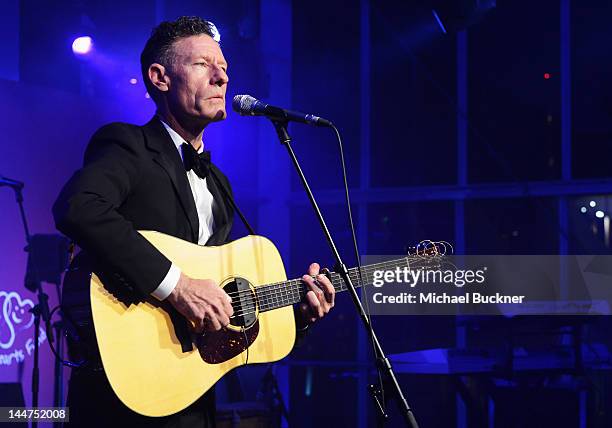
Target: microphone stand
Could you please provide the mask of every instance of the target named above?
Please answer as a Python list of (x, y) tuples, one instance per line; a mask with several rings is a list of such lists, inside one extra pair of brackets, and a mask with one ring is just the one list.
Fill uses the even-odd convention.
[[(287, 130), (288, 121), (271, 119), (275, 128), (281, 144), (285, 146), (287, 150), (313, 208), (332, 253), (336, 263), (335, 270), (339, 273), (346, 284), (359, 315), (372, 341), (375, 353), (377, 369), (382, 372), (383, 379), (387, 379), (396, 398), (407, 427), (418, 428), (415, 417), (402, 392), (390, 362), (383, 350), (365, 312), (355, 288), (348, 273), (348, 269), (343, 262), (308, 183), (297, 158), (291, 146), (291, 139)], [(379, 399), (378, 391), (371, 390), (371, 394), (375, 400), (380, 414), (380, 420), (387, 419), (388, 415), (383, 411), (384, 405)]]
[(273, 365), (270, 363), (261, 381), (262, 383), (260, 388), (264, 390), (262, 396), (264, 393), (268, 397), (264, 397), (269, 402), (269, 406), (274, 413), (273, 420), (274, 421), (273, 426), (281, 426), (281, 418), (284, 417), (288, 425), (291, 426), (289, 413), (278, 385), (277, 379), (273, 371)]
[[(50, 342), (53, 342), (53, 331), (50, 325), (50, 319), (48, 301), (48, 295), (43, 292), (41, 282), (36, 267), (34, 267), (38, 302), (30, 311), (34, 316), (34, 324), (35, 328), (34, 337), (34, 359), (31, 390), (32, 392), (32, 408), (38, 407), (39, 385), (40, 381), (39, 376), (39, 347), (40, 317), (44, 320), (47, 337)], [(23, 225), (27, 244), (25, 251), (30, 252), (31, 238), (23, 205), (23, 195), (22, 190), (25, 183), (0, 176), (0, 187), (5, 186), (10, 187), (14, 190), (17, 203), (18, 204)], [(33, 419), (31, 423), (32, 428), (37, 428), (37, 420)]]

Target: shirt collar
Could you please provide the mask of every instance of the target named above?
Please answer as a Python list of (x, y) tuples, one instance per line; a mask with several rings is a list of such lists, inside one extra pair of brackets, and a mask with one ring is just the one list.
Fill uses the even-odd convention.
[[(182, 159), (182, 152), (181, 148), (180, 148), (182, 144), (190, 144), (184, 140), (179, 134), (160, 118), (159, 119), (164, 127), (167, 131), (171, 138)], [(199, 148), (197, 151), (198, 153), (202, 153), (204, 149), (203, 141)]]

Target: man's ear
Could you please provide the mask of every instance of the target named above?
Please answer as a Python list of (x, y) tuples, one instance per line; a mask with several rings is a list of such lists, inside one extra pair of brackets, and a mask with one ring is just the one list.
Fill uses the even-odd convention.
[(148, 71), (148, 76), (153, 86), (155, 86), (158, 90), (163, 92), (168, 91), (169, 87), (169, 78), (166, 74), (166, 70), (164, 66), (158, 63), (154, 63), (149, 66)]

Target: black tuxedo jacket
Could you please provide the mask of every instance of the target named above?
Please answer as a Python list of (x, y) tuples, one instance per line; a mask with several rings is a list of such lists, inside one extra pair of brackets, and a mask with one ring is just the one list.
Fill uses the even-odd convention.
[[(76, 172), (64, 187), (52, 209), (57, 228), (77, 243), (99, 265), (112, 272), (116, 279), (131, 291), (147, 295), (156, 289), (170, 268), (171, 262), (136, 231), (139, 230), (154, 230), (196, 243), (199, 229), (198, 215), (184, 167), (177, 149), (163, 125), (156, 117), (142, 127), (123, 123), (114, 123), (104, 126), (95, 133), (86, 149), (83, 168)], [(221, 193), (220, 185), (231, 195), (231, 189), (227, 178), (213, 164), (206, 184), (214, 198), (213, 211), (215, 230), (206, 245), (220, 245), (227, 241), (232, 226), (233, 210)]]

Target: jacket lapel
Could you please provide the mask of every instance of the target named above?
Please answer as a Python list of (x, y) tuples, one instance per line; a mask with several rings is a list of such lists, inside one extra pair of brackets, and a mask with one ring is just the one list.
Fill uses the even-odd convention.
[(197, 243), (199, 232), (199, 223), (197, 211), (191, 190), (184, 167), (179, 154), (170, 136), (160, 121), (155, 117), (143, 127), (148, 148), (156, 153), (153, 158), (166, 172), (169, 176), (177, 193), (180, 202), (189, 222), (191, 229), (191, 238), (192, 242)]

